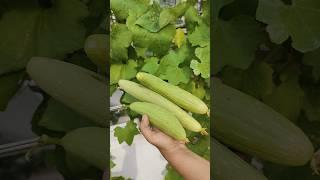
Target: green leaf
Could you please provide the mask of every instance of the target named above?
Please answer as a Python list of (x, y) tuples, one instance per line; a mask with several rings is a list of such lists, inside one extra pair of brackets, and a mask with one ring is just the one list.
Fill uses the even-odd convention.
[(66, 54), (82, 48), (83, 46), (86, 30), (81, 20), (88, 16), (88, 10), (85, 4), (78, 0), (71, 0), (67, 1), (61, 0), (55, 0), (51, 8), (40, 8), (37, 1), (32, 1), (27, 8), (19, 8), (8, 11), (5, 12), (0, 20), (0, 70), (0, 74), (23, 69), (31, 57), (36, 56), (40, 56), (56, 58), (63, 58)]
[(251, 65), (248, 70), (243, 70), (236, 68), (231, 67), (227, 67), (222, 71), (221, 76), (224, 82), (229, 85), (259, 99), (260, 99), (271, 93), (273, 90), (273, 69), (267, 64), (263, 62), (257, 63), (259, 62), (256, 62)]
[(200, 62), (199, 62), (196, 60), (192, 60), (190, 66), (192, 68), (195, 75), (200, 75), (201, 73), (201, 77), (206, 79), (210, 77), (210, 46), (206, 46), (208, 47), (201, 48), (197, 48), (195, 52), (196, 56), (199, 58)]
[(298, 78), (293, 78), (295, 79), (289, 79), (288, 81), (284, 82), (277, 87), (275, 88), (271, 94), (264, 97), (263, 100), (266, 104), (270, 106), (278, 112), (280, 113), (292, 121), (296, 121), (299, 115), (303, 105), (304, 97), (304, 93), (301, 88), (297, 79)]
[(130, 12), (134, 12), (138, 15), (142, 15), (148, 8), (149, 0), (120, 0), (122, 1), (116, 0), (112, 0), (110, 1), (111, 9), (115, 15), (118, 21), (122, 21), (126, 19), (128, 17)]
[(134, 78), (137, 72), (137, 62), (133, 60), (129, 60), (127, 64), (112, 64), (110, 68), (110, 85), (116, 84), (121, 79), (126, 79), (128, 80)]
[(202, 137), (197, 140), (196, 141), (196, 142), (188, 144), (187, 147), (192, 151), (202, 157), (208, 160), (210, 159), (210, 136), (204, 136), (206, 137)]
[(188, 49), (187, 45), (185, 45), (176, 51), (170, 50), (170, 52), (165, 56), (161, 59), (159, 68), (157, 74), (161, 78), (165, 80), (166, 80), (170, 81), (168, 82), (174, 85), (178, 85), (180, 83), (188, 83), (188, 82), (190, 78), (190, 69), (186, 67), (180, 67), (179, 65), (181, 64), (189, 58), (189, 52), (188, 54), (189, 49)]
[(216, 75), (225, 65), (229, 65), (238, 68), (243, 69), (247, 69), (250, 65), (254, 59), (255, 53), (259, 45), (263, 39), (263, 33), (258, 23), (253, 19), (249, 17), (241, 16), (228, 21), (219, 20), (213, 27), (213, 33), (212, 35), (214, 44), (218, 44), (213, 48), (213, 59), (215, 59), (215, 63), (213, 63), (211, 71)]
[(130, 31), (132, 32), (133, 36), (133, 43), (135, 47), (146, 48), (150, 51), (160, 56), (163, 55), (168, 52), (169, 49), (175, 34), (175, 26), (173, 25), (169, 25), (160, 30), (159, 32), (155, 33), (150, 32), (147, 30), (135, 24), (137, 18), (134, 14), (130, 14), (130, 15), (127, 20), (127, 25)]
[(133, 49), (135, 49), (137, 56), (138, 57), (147, 58), (146, 54), (147, 52), (147, 48), (142, 48), (136, 47)]
[(188, 84), (180, 86), (182, 87), (182, 88), (188, 91), (192, 94), (196, 96), (201, 99), (203, 99), (205, 97), (206, 93), (203, 83), (197, 83), (193, 80), (188, 83)]
[(185, 19), (188, 32), (190, 32), (194, 31), (195, 26), (198, 25), (198, 24), (203, 22), (203, 21), (199, 15), (197, 9), (195, 7), (191, 6), (192, 7), (189, 7), (185, 14)]
[(160, 14), (159, 21), (160, 28), (162, 28), (171, 23), (175, 23), (177, 19), (178, 18), (182, 16), (190, 6), (187, 2), (183, 2), (173, 7), (163, 9)]
[(110, 159), (110, 169), (111, 169), (117, 165)]
[(15, 73), (11, 73), (0, 76), (0, 111), (4, 111), (6, 109), (7, 105), (10, 100), (15, 94), (20, 86), (19, 83), (19, 82), (21, 79), (24, 72), (13, 72)]
[(168, 168), (167, 166), (167, 171), (168, 169), (166, 176), (165, 175), (165, 180), (183, 180), (184, 178), (170, 166)]
[(135, 24), (140, 26), (145, 29), (151, 32), (157, 32), (160, 30), (159, 19), (161, 9), (160, 8), (159, 4), (155, 3), (153, 3), (153, 4), (146, 13), (139, 17), (135, 23)]
[(110, 96), (112, 96), (112, 95), (117, 89), (117, 85), (115, 84), (111, 85), (110, 86)]
[(263, 63), (255, 63), (248, 69), (244, 75), (243, 82), (243, 91), (253, 96), (258, 98), (262, 98), (271, 93), (273, 89), (274, 84), (273, 83), (273, 70), (268, 64), (261, 62)]
[(316, 0), (307, 0), (303, 1), (299, 0), (292, 0), (292, 4), (290, 5), (285, 4), (282, 0), (259, 0), (259, 3), (257, 11), (257, 20), (267, 24), (268, 25), (266, 30), (269, 34), (271, 41), (278, 44), (282, 43), (291, 37), (292, 41), (292, 46), (296, 49), (302, 52), (306, 52), (314, 50), (320, 47), (320, 26), (318, 20), (320, 17), (320, 2)]
[(129, 94), (128, 93), (124, 93), (122, 97), (121, 98), (121, 103), (124, 104), (130, 104), (137, 101), (140, 101), (138, 100)]
[(320, 81), (320, 49), (317, 50), (312, 52), (310, 52), (305, 54), (303, 59), (303, 63), (306, 65), (312, 66), (312, 72), (314, 79), (318, 81), (319, 79)]
[(50, 130), (61, 132), (67, 132), (71, 130), (83, 127), (90, 126), (95, 126), (95, 124), (89, 119), (75, 112), (61, 103), (51, 98), (48, 101), (47, 107), (42, 114), (39, 123), (38, 121), (38, 125), (47, 129)]
[(118, 142), (121, 144), (121, 143), (125, 142), (129, 145), (131, 145), (133, 141), (135, 135), (139, 134), (139, 130), (137, 129), (137, 125), (134, 121), (130, 120), (130, 122), (129, 120), (124, 128), (120, 127), (116, 127), (115, 129), (114, 136), (118, 138)]
[(125, 60), (129, 59), (128, 58), (128, 48), (130, 45), (132, 41), (132, 33), (130, 32), (125, 24), (114, 23), (111, 28), (111, 44), (110, 55), (111, 59), (118, 61)]
[(145, 72), (152, 73), (150, 74), (155, 74), (157, 71), (160, 65), (159, 64), (159, 59), (155, 57), (153, 57), (145, 59), (144, 63), (145, 61), (145, 63), (142, 68), (141, 70)]
[(180, 83), (187, 83), (190, 78), (190, 72), (188, 68), (180, 68), (177, 66), (171, 66), (167, 67), (165, 74), (161, 74), (160, 77), (161, 78), (165, 80), (168, 80), (168, 82), (174, 85), (178, 85)]
[(204, 47), (208, 46), (210, 43), (210, 30), (208, 26), (206, 24), (202, 23), (198, 25), (200, 26), (196, 26), (194, 31), (188, 36), (188, 39), (193, 46), (197, 46)]

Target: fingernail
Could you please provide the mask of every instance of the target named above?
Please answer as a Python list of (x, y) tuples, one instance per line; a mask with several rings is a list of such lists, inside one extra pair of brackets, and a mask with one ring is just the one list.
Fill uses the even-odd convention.
[(147, 115), (144, 114), (142, 117), (142, 121), (143, 120), (147, 119)]

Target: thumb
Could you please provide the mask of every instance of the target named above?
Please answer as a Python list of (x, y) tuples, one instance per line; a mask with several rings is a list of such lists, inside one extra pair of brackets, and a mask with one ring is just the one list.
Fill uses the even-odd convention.
[(153, 134), (151, 127), (149, 125), (150, 123), (148, 118), (147, 115), (143, 115), (142, 118), (141, 122), (140, 123), (140, 130), (142, 134), (146, 139), (147, 141), (151, 143), (152, 142), (152, 138)]

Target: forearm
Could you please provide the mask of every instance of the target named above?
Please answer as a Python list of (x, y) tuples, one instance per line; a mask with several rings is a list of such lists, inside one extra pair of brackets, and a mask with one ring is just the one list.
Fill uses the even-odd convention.
[(210, 178), (210, 162), (202, 158), (188, 149), (184, 146), (179, 146), (174, 149), (168, 150), (159, 150), (162, 154), (174, 169), (178, 172), (187, 180), (209, 180)]

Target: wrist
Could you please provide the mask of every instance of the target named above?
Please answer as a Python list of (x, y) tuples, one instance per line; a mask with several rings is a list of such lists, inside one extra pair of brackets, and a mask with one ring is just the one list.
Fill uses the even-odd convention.
[(172, 146), (167, 147), (159, 148), (159, 150), (164, 156), (174, 154), (180, 153), (184, 152), (188, 150), (186, 146), (184, 146), (186, 145), (182, 143), (180, 144), (176, 144)]

